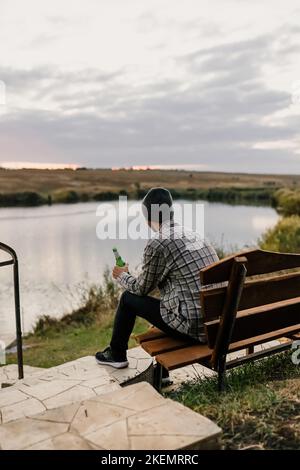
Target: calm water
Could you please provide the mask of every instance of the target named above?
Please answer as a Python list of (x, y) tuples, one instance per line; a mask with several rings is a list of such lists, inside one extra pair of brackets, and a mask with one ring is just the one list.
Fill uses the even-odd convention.
[[(78, 300), (77, 287), (82, 281), (91, 282), (101, 282), (104, 267), (113, 265), (112, 248), (116, 243), (121, 254), (129, 263), (132, 268), (138, 267), (146, 240), (99, 240), (96, 235), (96, 226), (100, 219), (96, 215), (97, 203), (83, 203), (74, 205), (57, 205), (50, 207), (0, 209), (0, 241), (8, 244), (14, 247), (19, 257), (20, 266), (21, 300), (24, 332), (30, 330), (36, 318), (42, 314), (59, 315), (71, 310)], [(205, 203), (205, 232), (214, 244), (227, 248), (240, 248), (246, 245), (255, 245), (258, 238), (266, 229), (274, 225), (278, 219), (277, 213), (270, 207), (232, 206), (220, 203)], [(0, 269), (0, 333), (13, 331), (13, 306), (11, 272), (9, 267)], [(5, 258), (1, 254), (1, 261)]]

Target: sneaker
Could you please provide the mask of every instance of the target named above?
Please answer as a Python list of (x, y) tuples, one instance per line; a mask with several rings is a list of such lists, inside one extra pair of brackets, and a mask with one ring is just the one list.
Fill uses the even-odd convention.
[(167, 387), (173, 385), (173, 381), (168, 377), (164, 377), (163, 379), (162, 377), (161, 386), (163, 387)]
[(96, 362), (101, 365), (109, 365), (115, 368), (119, 369), (128, 367), (128, 363), (129, 364), (127, 360), (123, 361), (115, 361), (112, 355), (112, 352), (110, 346), (105, 349), (105, 350), (101, 352), (97, 352), (95, 355)]
[(166, 387), (172, 385), (173, 383), (174, 382), (171, 380), (169, 375), (169, 371), (163, 367), (162, 372), (162, 376), (161, 385), (162, 387)]

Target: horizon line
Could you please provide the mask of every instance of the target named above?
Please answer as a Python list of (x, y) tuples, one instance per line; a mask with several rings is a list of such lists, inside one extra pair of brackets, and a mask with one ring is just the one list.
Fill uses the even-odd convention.
[[(295, 176), (295, 173), (277, 173), (242, 171), (229, 171), (210, 169), (205, 165), (190, 164), (166, 165), (139, 165), (125, 166), (103, 167), (87, 167), (82, 165), (71, 163), (45, 163), (23, 162), (0, 162), (0, 170), (7, 170), (11, 171), (18, 170), (48, 170), (52, 171), (59, 170), (90, 170), (95, 171), (99, 170), (120, 171), (153, 171), (157, 170), (166, 171), (186, 171), (202, 173), (211, 173), (243, 175), (254, 175), (279, 176)], [(299, 171), (298, 175), (300, 175)]]

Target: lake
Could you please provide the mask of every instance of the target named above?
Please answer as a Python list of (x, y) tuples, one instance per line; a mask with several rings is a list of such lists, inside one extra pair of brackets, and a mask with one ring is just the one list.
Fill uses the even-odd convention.
[[(103, 272), (106, 266), (112, 266), (114, 262), (112, 251), (114, 244), (118, 247), (121, 255), (128, 262), (132, 269), (139, 266), (146, 240), (99, 240), (96, 235), (96, 227), (99, 221), (95, 211), (100, 203), (81, 203), (73, 205), (58, 205), (33, 208), (0, 208), (0, 241), (13, 247), (18, 254), (20, 267), (21, 301), (23, 329), (26, 332), (30, 330), (37, 317), (43, 314), (59, 316), (72, 310), (78, 303), (78, 287), (79, 283), (101, 282)], [(258, 207), (204, 202), (205, 235), (217, 246), (221, 246), (226, 249), (235, 249), (255, 245), (257, 240), (266, 229), (275, 225), (279, 217), (275, 210), (269, 207)], [(11, 267), (0, 268), (0, 324), (1, 334), (14, 332), (14, 317)], [(178, 208), (185, 203), (194, 204), (189, 201), (176, 201)], [(118, 202), (112, 202), (112, 208), (117, 207)], [(5, 255), (0, 254), (0, 260), (5, 259)]]

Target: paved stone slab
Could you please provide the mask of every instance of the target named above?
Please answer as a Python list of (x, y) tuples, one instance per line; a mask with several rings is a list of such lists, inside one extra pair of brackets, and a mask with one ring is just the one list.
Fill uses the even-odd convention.
[[(112, 404), (120, 407), (125, 408), (133, 412), (143, 411), (149, 408), (150, 404), (152, 408), (159, 406), (165, 402), (163, 396), (156, 392), (153, 387), (145, 382), (141, 382), (133, 386), (128, 386), (117, 391), (112, 394), (107, 394), (103, 396), (102, 403)], [(99, 401), (97, 397), (96, 399), (97, 403)]]
[(128, 435), (127, 420), (123, 419), (112, 423), (104, 428), (99, 428), (85, 436), (89, 443), (91, 443), (96, 446), (102, 445), (105, 450), (126, 450), (131, 449), (131, 444), (130, 439)]
[(133, 411), (124, 407), (121, 407), (115, 404), (111, 404), (100, 402), (97, 396), (97, 399), (84, 402), (80, 407), (75, 416), (70, 427), (70, 430), (83, 436), (91, 434), (99, 429), (110, 425), (116, 422), (124, 419), (131, 415)]
[[(0, 389), (2, 388), (2, 384), (7, 385), (11, 385), (17, 382), (18, 380), (18, 368), (17, 364), (11, 364), (4, 366), (0, 367)], [(29, 377), (40, 373), (44, 371), (45, 369), (37, 367), (33, 367), (25, 365), (24, 366), (24, 376)]]
[(103, 450), (102, 448), (98, 447), (87, 441), (83, 438), (77, 435), (70, 432), (68, 432), (59, 435), (37, 444), (27, 447), (26, 450), (64, 450), (68, 449), (77, 450)]
[(106, 369), (98, 365), (93, 356), (88, 356), (53, 368), (36, 371), (28, 377), (18, 381), (10, 387), (6, 388), (0, 390), (0, 425), (18, 419), (25, 416), (33, 416), (45, 410), (59, 407), (82, 401), (120, 388), (118, 381), (108, 373)]
[(93, 390), (82, 386), (77, 384), (66, 390), (43, 401), (44, 404), (47, 409), (51, 409), (77, 402), (91, 397), (97, 395)]
[(23, 418), (23, 419), (12, 422), (7, 425), (0, 426), (0, 448), (3, 450), (12, 450), (23, 449), (33, 444), (36, 444), (43, 441), (60, 434), (67, 432), (68, 428), (68, 424), (35, 420), (30, 418)]
[(28, 383), (20, 383), (16, 386), (19, 390), (28, 395), (42, 401), (57, 395), (63, 392), (71, 389), (76, 386), (80, 384), (80, 380), (76, 380), (69, 381), (58, 378), (50, 382), (48, 381), (44, 381), (41, 376), (38, 379), (32, 380)]
[(0, 409), (5, 406), (12, 405), (23, 401), (27, 399), (29, 397), (17, 389), (12, 388), (14, 387), (11, 387), (0, 390)]
[(29, 398), (20, 402), (5, 406), (1, 408), (1, 423), (9, 422), (23, 417), (32, 416), (36, 414), (40, 413), (46, 409), (46, 407), (43, 403), (38, 400), (34, 398)]
[[(64, 407), (48, 410), (42, 413), (39, 413), (37, 419), (39, 420), (43, 420), (53, 422), (68, 423), (72, 421), (80, 406), (80, 404), (76, 403), (73, 404), (64, 406)], [(34, 415), (32, 419), (35, 419)]]
[(123, 450), (150, 449), (216, 448), (221, 431), (216, 425), (206, 418), (171, 400), (165, 399), (155, 391), (153, 387), (146, 382), (142, 382), (82, 402), (53, 410), (48, 410), (31, 418), (23, 418), (0, 426), (0, 449), (119, 449)]

